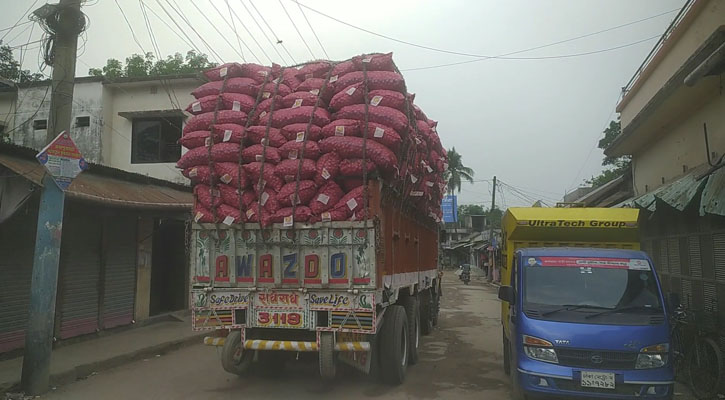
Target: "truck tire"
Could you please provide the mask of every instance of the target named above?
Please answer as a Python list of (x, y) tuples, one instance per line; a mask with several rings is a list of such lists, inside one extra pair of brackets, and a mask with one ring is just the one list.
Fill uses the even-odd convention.
[[(519, 375), (516, 364), (512, 362), (509, 362), (510, 367), (509, 372), (510, 378), (511, 376), (512, 389), (511, 400), (527, 400), (527, 397), (523, 390), (519, 379)], [(509, 347), (509, 357), (510, 361), (511, 361), (511, 353)]]
[(437, 327), (438, 323), (440, 306), (440, 292), (434, 292), (431, 294), (432, 298), (432, 312), (431, 317), (432, 325)]
[(319, 369), (321, 377), (326, 380), (331, 380), (335, 378), (337, 370), (336, 365), (336, 359), (334, 337), (334, 332), (321, 332), (320, 335), (319, 362)]
[(420, 320), (421, 324), (420, 326), (421, 334), (426, 335), (430, 334), (433, 329), (433, 317), (432, 294), (431, 296), (432, 289), (428, 289), (420, 293), (419, 297), (420, 313)]
[(508, 340), (505, 335), (505, 333), (502, 328), (503, 356), (503, 368), (506, 375), (510, 375), (511, 371), (510, 372), (511, 365), (510, 352)]
[(417, 364), (419, 357), (418, 353), (420, 342), (420, 324), (421, 322), (420, 309), (417, 296), (410, 296), (405, 298), (404, 297), (402, 304), (405, 309), (408, 327), (408, 364), (413, 365)]
[(241, 375), (245, 374), (249, 369), (254, 359), (254, 351), (244, 350), (241, 341), (241, 332), (238, 330), (232, 330), (228, 335), (223, 346), (221, 358), (223, 369), (227, 372), (232, 374)]
[(380, 350), (380, 365), (383, 381), (389, 384), (398, 385), (404, 381), (408, 362), (408, 332), (407, 319), (404, 307), (397, 305), (392, 305), (387, 308), (383, 317), (383, 325), (379, 334)]

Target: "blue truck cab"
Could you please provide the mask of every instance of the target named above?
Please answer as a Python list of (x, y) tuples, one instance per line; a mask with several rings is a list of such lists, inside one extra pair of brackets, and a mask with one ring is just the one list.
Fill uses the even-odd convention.
[(583, 397), (587, 398), (628, 399), (652, 398), (671, 399), (673, 395), (674, 374), (671, 362), (670, 331), (665, 301), (655, 269), (649, 257), (641, 250), (559, 247), (517, 248), (505, 272), (511, 275), (504, 280), (510, 284), (500, 287), (499, 297), (508, 308), (504, 332), (504, 367), (512, 377), (514, 398), (525, 399), (543, 395), (556, 398)]

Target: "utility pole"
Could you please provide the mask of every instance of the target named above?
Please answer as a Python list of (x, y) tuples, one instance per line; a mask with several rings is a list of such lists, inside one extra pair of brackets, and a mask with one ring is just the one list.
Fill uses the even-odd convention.
[[(25, 393), (33, 396), (42, 394), (49, 389), (50, 377), (50, 366), (53, 338), (64, 203), (64, 192), (49, 173), (45, 173), (43, 180), (37, 224), (35, 249), (31, 283), (31, 294), (22, 368), (21, 385)], [(63, 131), (70, 132), (76, 62), (77, 38), (85, 27), (85, 18), (80, 10), (81, 0), (60, 0), (59, 4), (47, 4), (33, 12), (38, 19), (43, 19), (54, 37), (52, 91), (46, 143), (50, 142)]]
[(489, 266), (487, 280), (490, 282), (494, 280), (495, 256), (495, 250), (493, 247), (493, 241), (494, 227), (492, 219), (492, 213), (495, 208), (495, 204), (497, 184), (497, 178), (495, 175), (493, 178), (493, 185), (491, 206), (489, 212), (489, 242), (492, 249), (490, 253), (489, 260)]

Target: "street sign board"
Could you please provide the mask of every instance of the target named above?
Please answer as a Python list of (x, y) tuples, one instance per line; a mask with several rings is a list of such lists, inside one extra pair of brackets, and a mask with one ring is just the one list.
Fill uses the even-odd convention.
[(441, 207), (443, 215), (443, 223), (452, 223), (457, 222), (457, 197), (454, 195), (446, 195), (442, 201)]
[(88, 165), (68, 133), (64, 130), (52, 141), (36, 155), (37, 160), (44, 166), (55, 182), (64, 192), (78, 174), (87, 169)]

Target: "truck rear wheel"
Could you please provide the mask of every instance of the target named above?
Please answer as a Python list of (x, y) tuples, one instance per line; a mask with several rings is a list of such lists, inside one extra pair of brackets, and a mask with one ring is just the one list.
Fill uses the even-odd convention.
[(406, 313), (408, 328), (408, 364), (411, 365), (417, 364), (419, 357), (418, 351), (420, 340), (420, 326), (421, 322), (420, 309), (418, 299), (416, 296), (410, 296), (403, 299), (403, 304)]
[(238, 330), (232, 330), (225, 340), (221, 356), (222, 366), (225, 371), (232, 374), (242, 375), (248, 371), (254, 359), (254, 351), (244, 350), (241, 341), (241, 332)]
[(428, 289), (420, 293), (419, 297), (420, 313), (420, 330), (423, 335), (427, 335), (431, 333), (433, 329), (433, 313), (432, 294), (431, 296), (432, 289)]
[(336, 368), (336, 359), (334, 337), (334, 332), (321, 332), (320, 335), (319, 362), (319, 368), (321, 377), (326, 380), (331, 380), (335, 378), (337, 369)]
[(397, 305), (392, 305), (387, 308), (383, 317), (384, 319), (382, 328), (379, 333), (380, 351), (380, 365), (383, 381), (390, 384), (401, 384), (404, 380), (408, 362), (408, 339), (409, 335), (408, 330), (407, 319), (404, 307)]
[(432, 295), (432, 312), (431, 317), (432, 325), (437, 327), (438, 323), (440, 306), (440, 292), (432, 292), (431, 297)]

